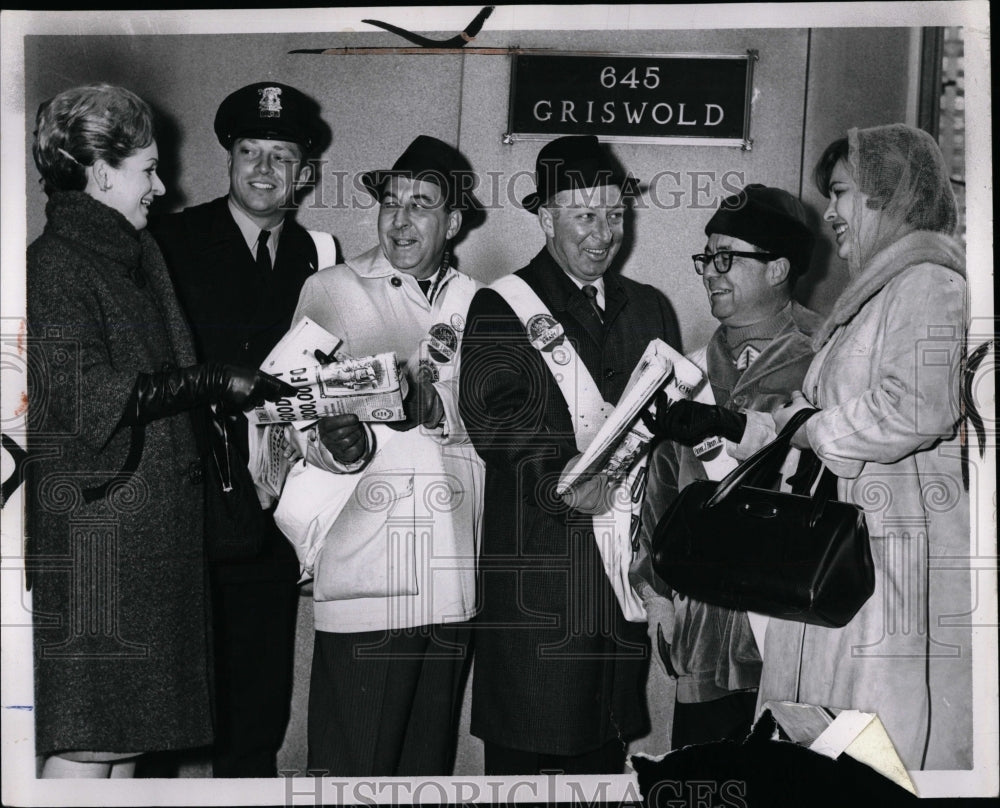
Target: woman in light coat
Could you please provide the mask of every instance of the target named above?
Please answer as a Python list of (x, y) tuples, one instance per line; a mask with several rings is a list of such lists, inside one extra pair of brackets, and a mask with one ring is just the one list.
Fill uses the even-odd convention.
[(839, 498), (864, 508), (876, 573), (875, 593), (846, 627), (837, 629), (771, 619), (766, 636), (759, 707), (769, 700), (784, 700), (877, 713), (907, 769), (970, 769), (972, 761), (969, 496), (962, 479), (959, 443), (959, 378), (967, 311), (964, 248), (954, 237), (957, 208), (940, 151), (930, 135), (901, 124), (856, 130), (827, 148), (816, 169), (817, 186), (831, 199), (824, 215), (836, 234), (838, 256), (849, 262), (849, 282), (813, 341), (817, 354), (805, 378), (803, 392), (772, 415), (753, 414), (772, 436), (802, 406), (820, 409), (796, 434), (793, 444), (813, 450), (838, 477)]

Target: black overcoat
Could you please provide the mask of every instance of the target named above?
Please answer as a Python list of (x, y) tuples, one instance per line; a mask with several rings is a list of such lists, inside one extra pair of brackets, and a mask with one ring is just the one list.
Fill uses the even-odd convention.
[[(229, 209), (227, 196), (152, 221), (149, 228), (164, 252), (183, 308), (192, 327), (199, 361), (218, 361), (258, 368), (276, 343), (287, 333), (304, 280), (317, 269), (317, 251), (311, 235), (289, 215), (285, 217), (272, 272), (262, 275)], [(238, 558), (229, 557), (212, 565), (222, 581), (278, 580), (295, 581), (299, 575), (299, 565), (291, 546), (274, 523), (270, 513), (240, 514), (240, 525), (257, 525), (262, 535), (251, 553)], [(229, 517), (218, 492), (210, 485), (207, 494), (210, 525), (218, 525)], [(230, 433), (235, 438), (241, 459), (247, 455), (246, 420), (241, 414)], [(231, 472), (238, 477), (236, 484), (252, 492), (252, 481), (244, 464), (238, 462)], [(239, 507), (259, 510), (252, 495), (240, 501)], [(207, 452), (207, 426), (204, 421), (196, 425)], [(210, 551), (218, 537), (209, 536)]]
[(109, 480), (123, 467), (129, 447), (129, 428), (115, 431), (139, 373), (194, 363), (193, 345), (156, 243), (145, 231), (139, 232), (119, 213), (81, 192), (60, 192), (49, 198), (45, 231), (27, 250), (29, 440), (27, 528), (34, 583), (36, 750), (41, 756), (61, 751), (139, 752), (202, 746), (212, 741), (201, 478), (191, 474), (198, 457), (190, 414), (184, 413), (147, 424), (142, 458), (134, 475), (104, 496), (87, 503), (82, 493)]
[[(513, 311), (497, 293), (486, 288), (477, 293), (471, 305), (461, 352), (461, 413), (476, 448), (486, 463), (485, 507), (480, 579), (481, 609), (477, 622), (471, 732), (482, 739), (513, 749), (570, 756), (595, 750), (611, 739), (636, 736), (647, 724), (641, 693), (647, 656), (644, 624), (627, 624), (603, 570), (590, 517), (566, 510), (552, 491), (560, 471), (577, 452), (567, 402)], [(679, 348), (679, 331), (670, 304), (658, 290), (611, 273), (605, 275), (606, 312), (602, 326), (584, 295), (543, 249), (518, 275), (529, 284), (561, 324), (608, 403), (616, 403), (648, 342), (657, 337)]]

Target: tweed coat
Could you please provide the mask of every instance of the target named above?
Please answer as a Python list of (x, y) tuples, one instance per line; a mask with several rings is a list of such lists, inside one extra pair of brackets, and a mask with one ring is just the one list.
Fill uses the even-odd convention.
[[(593, 751), (612, 739), (633, 737), (645, 727), (646, 717), (640, 693), (649, 654), (643, 625), (626, 622), (602, 566), (590, 516), (568, 511), (553, 491), (560, 472), (577, 451), (567, 403), (513, 311), (496, 292), (484, 288), (473, 299), (461, 352), (460, 411), (474, 445), (486, 464), (484, 532), (480, 563), (480, 613), (475, 634), (476, 660), (473, 681), (472, 734), (499, 745), (529, 752), (575, 755)], [(616, 403), (648, 341), (658, 337), (679, 348), (679, 331), (667, 298), (653, 288), (610, 273), (605, 275), (605, 318), (602, 326), (584, 295), (544, 249), (518, 274), (538, 295), (565, 330), (607, 402)]]
[[(151, 221), (150, 230), (160, 245), (169, 266), (183, 308), (193, 330), (199, 361), (220, 361), (257, 368), (289, 328), (303, 282), (318, 269), (316, 247), (307, 230), (289, 216), (285, 218), (272, 271), (268, 277), (260, 277), (256, 263), (230, 211), (227, 196)], [(270, 512), (260, 511), (254, 494), (240, 501), (239, 528), (258, 532), (257, 543), (248, 540), (248, 551), (241, 557), (228, 557), (213, 564), (214, 573), (226, 581), (274, 580), (295, 581), (298, 577), (298, 563), (288, 542), (275, 525)], [(228, 517), (219, 493), (211, 485), (206, 493), (212, 524), (225, 524)], [(248, 458), (246, 418), (240, 414), (229, 433), (241, 458)], [(244, 462), (230, 470), (244, 491), (254, 492), (253, 484)], [(209, 438), (204, 419), (197, 424), (204, 452)], [(216, 537), (208, 536), (210, 551)]]
[(919, 231), (908, 234), (872, 258), (857, 280), (866, 285), (852, 318), (835, 329), (810, 366), (802, 388), (807, 400), (821, 409), (805, 425), (810, 446), (839, 478), (839, 498), (859, 505), (865, 510), (876, 574), (876, 592), (845, 628), (833, 629), (771, 619), (766, 636), (760, 698), (790, 700), (877, 712), (907, 769), (967, 769), (972, 763), (971, 633), (967, 616), (971, 608), (969, 494), (963, 487), (957, 427), (959, 416), (958, 372), (966, 320), (966, 292), (963, 247), (945, 235)]
[(36, 749), (41, 756), (60, 751), (136, 752), (194, 747), (212, 742), (201, 480), (189, 473), (198, 456), (190, 416), (186, 413), (148, 423), (141, 460), (133, 477), (109, 495), (87, 504), (81, 492), (105, 482), (122, 468), (129, 446), (129, 429), (115, 430), (139, 373), (194, 363), (192, 341), (155, 241), (145, 231), (137, 232), (121, 214), (81, 192), (60, 192), (50, 196), (44, 233), (27, 249), (27, 309), (30, 332), (29, 359), (38, 372), (29, 375), (29, 436), (34, 459), (30, 465), (27, 521), (30, 552), (34, 566)]

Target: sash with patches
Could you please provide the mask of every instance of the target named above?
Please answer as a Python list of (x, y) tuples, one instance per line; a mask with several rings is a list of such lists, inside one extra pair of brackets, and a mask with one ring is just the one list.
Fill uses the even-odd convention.
[[(535, 292), (520, 277), (509, 275), (494, 282), (490, 287), (504, 298), (524, 326), (529, 342), (539, 353), (556, 382), (568, 406), (572, 421), (577, 449), (582, 452), (588, 447), (614, 407), (603, 400), (600, 390), (569, 340), (565, 338), (564, 330)], [(645, 609), (629, 583), (628, 574), (634, 555), (631, 533), (633, 511), (641, 507), (641, 498), (632, 497), (632, 491), (638, 487), (648, 455), (643, 455), (614, 492), (612, 509), (593, 518), (594, 535), (601, 555), (603, 567), (625, 617), (629, 622), (645, 622)]]

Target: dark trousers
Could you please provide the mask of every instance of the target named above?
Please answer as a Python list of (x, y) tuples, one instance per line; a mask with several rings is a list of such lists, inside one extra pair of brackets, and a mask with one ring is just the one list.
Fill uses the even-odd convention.
[(254, 581), (222, 582), (215, 580), (212, 587), (215, 660), (216, 728), (212, 759), (214, 777), (277, 777), (276, 755), (282, 744), (289, 717), (293, 675), (296, 614), (299, 599), (298, 588), (294, 581)]
[(757, 691), (741, 691), (715, 700), (693, 703), (675, 702), (672, 733), (672, 749), (678, 749), (688, 745), (709, 743), (723, 740), (744, 741), (752, 726), (757, 698)]
[(614, 739), (595, 750), (577, 755), (566, 755), (530, 752), (507, 748), (488, 741), (484, 743), (484, 767), (486, 776), (536, 775), (546, 773), (573, 775), (623, 774), (626, 752), (625, 746), (620, 740)]
[(468, 669), (470, 629), (468, 622), (397, 630), (351, 633), (316, 632), (308, 709), (308, 767), (311, 774), (325, 773), (330, 776), (449, 776), (453, 769), (462, 689)]

